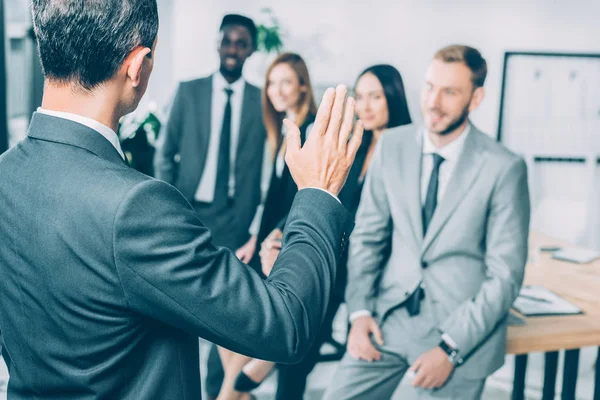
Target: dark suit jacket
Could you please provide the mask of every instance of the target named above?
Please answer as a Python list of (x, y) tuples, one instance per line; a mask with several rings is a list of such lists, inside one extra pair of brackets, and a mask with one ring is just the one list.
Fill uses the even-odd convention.
[[(163, 129), (154, 162), (155, 176), (179, 189), (188, 201), (192, 202), (204, 170), (211, 131), (212, 84), (213, 76), (181, 83), (175, 95), (168, 120)], [(235, 227), (231, 228), (240, 231), (242, 243), (248, 239), (248, 231), (261, 199), (260, 185), (266, 134), (262, 118), (261, 95), (260, 89), (246, 82), (245, 86), (235, 166)]]
[[(278, 227), (282, 219), (287, 216), (294, 200), (295, 196), (298, 191), (298, 188), (292, 177), (287, 164), (285, 164), (281, 176), (277, 176), (276, 165), (276, 160), (274, 160), (269, 188), (265, 201), (264, 210), (261, 221), (260, 229), (257, 238), (259, 244), (270, 234), (272, 230)], [(300, 128), (301, 143), (304, 144), (308, 127), (314, 122), (316, 116), (311, 114), (306, 117), (306, 119)]]
[[(365, 131), (359, 148), (345, 184), (338, 197), (349, 212), (353, 220), (354, 219), (360, 202), (363, 184), (360, 180), (360, 175), (366, 159), (368, 151), (373, 139), (373, 135), (371, 131)], [(337, 272), (336, 282), (334, 290), (334, 294), (343, 300), (347, 281), (347, 267), (348, 255), (347, 251), (342, 254), (340, 265)], [(276, 227), (270, 229), (267, 235), (272, 229), (277, 228), (283, 230), (287, 219), (287, 213), (279, 222)], [(267, 207), (265, 204), (265, 212), (267, 212)], [(303, 142), (306, 137), (302, 137)], [(261, 224), (261, 231), (263, 227)]]
[(264, 281), (226, 249), (211, 246), (211, 233), (202, 225), (191, 206), (174, 187), (127, 167), (110, 143), (98, 133), (78, 123), (35, 113), (26, 139), (0, 157), (0, 261), (0, 324), (5, 346), (3, 351), (10, 364), (8, 394), (11, 399), (51, 398), (60, 399), (197, 399), (201, 396), (197, 336), (250, 356), (280, 362), (297, 362), (303, 357), (320, 327), (335, 278), (335, 271), (351, 225), (349, 215), (337, 201), (322, 191), (307, 189), (298, 193), (286, 227), (283, 250), (269, 279)]

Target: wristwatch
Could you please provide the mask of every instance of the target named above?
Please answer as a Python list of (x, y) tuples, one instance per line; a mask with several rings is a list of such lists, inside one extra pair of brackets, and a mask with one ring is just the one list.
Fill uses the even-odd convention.
[(439, 346), (448, 356), (448, 360), (455, 366), (461, 365), (463, 362), (462, 357), (461, 359), (458, 355), (458, 349), (456, 349), (450, 346), (446, 341), (442, 340), (441, 341), (439, 345)]

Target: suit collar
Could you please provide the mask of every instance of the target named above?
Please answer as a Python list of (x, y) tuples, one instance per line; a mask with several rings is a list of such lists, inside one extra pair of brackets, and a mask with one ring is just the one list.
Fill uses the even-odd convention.
[(125, 157), (121, 148), (118, 136), (111, 128), (93, 119), (71, 113), (49, 110), (38, 107), (38, 113), (61, 118), (73, 121), (90, 128), (98, 132), (109, 141), (122, 157), (124, 160)]
[(465, 142), (471, 130), (471, 124), (468, 123), (460, 136), (448, 144), (440, 148), (436, 148), (430, 138), (429, 133), (426, 129), (423, 133), (422, 138), (423, 142), (422, 149), (423, 154), (431, 154), (436, 153), (443, 157), (447, 161), (454, 163), (459, 159), (464, 148)]
[(223, 76), (220, 72), (216, 72), (213, 76), (212, 83), (215, 90), (223, 91), (227, 88), (231, 89), (236, 94), (241, 92), (245, 87), (246, 82), (242, 76), (234, 82), (230, 84)]
[(59, 143), (81, 148), (90, 152), (101, 158), (117, 163), (128, 165), (113, 145), (97, 131), (78, 122), (68, 119), (35, 112), (33, 115), (27, 134), (30, 138)]

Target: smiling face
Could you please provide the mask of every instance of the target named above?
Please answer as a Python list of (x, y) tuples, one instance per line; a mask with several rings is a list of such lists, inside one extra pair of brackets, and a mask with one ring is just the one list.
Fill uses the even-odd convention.
[(243, 67), (246, 60), (254, 52), (254, 46), (251, 35), (248, 29), (241, 25), (228, 25), (223, 28), (222, 35), (218, 50), (220, 59), (220, 72), (226, 77), (237, 77), (241, 76)]
[(475, 88), (472, 79), (472, 71), (462, 62), (445, 62), (434, 58), (427, 71), (424, 85), (421, 95), (421, 108), (425, 125), (429, 132), (441, 135), (450, 134), (466, 123), (470, 112), (476, 109), (483, 96), (483, 87)]
[(389, 113), (387, 101), (382, 84), (374, 74), (367, 72), (359, 78), (355, 87), (356, 101), (355, 110), (358, 117), (363, 123), (366, 130), (381, 130), (387, 127), (389, 120)]
[(268, 77), (267, 84), (267, 95), (274, 108), (278, 112), (285, 112), (289, 114), (296, 114), (300, 103), (302, 94), (306, 92), (306, 86), (302, 85), (297, 74), (289, 64), (284, 62), (278, 64), (273, 67)]

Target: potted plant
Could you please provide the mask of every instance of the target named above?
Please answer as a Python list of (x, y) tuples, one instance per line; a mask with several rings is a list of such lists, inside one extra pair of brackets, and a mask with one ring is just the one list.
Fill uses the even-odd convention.
[(271, 63), (283, 49), (283, 38), (285, 35), (279, 21), (275, 16), (271, 8), (261, 8), (261, 22), (257, 23), (257, 52), (248, 60), (245, 75), (249, 81), (259, 86), (263, 86), (266, 70)]
[(156, 145), (162, 124), (162, 120), (158, 115), (156, 103), (150, 102), (145, 106), (140, 106), (136, 112), (123, 117), (119, 123), (119, 130), (118, 134), (122, 150), (130, 166), (141, 172), (153, 177), (153, 161)]

